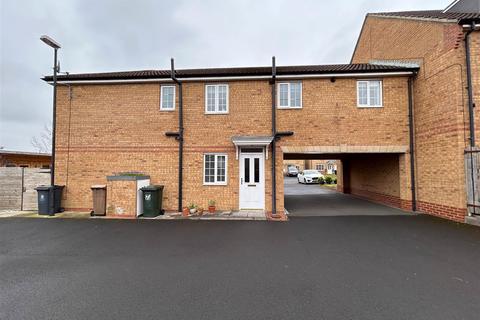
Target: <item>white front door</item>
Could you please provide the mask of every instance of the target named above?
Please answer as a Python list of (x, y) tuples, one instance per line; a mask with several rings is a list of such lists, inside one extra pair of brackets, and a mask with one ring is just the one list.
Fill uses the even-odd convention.
[(240, 166), (239, 164), (240, 171), (239, 204), (240, 209), (265, 209), (265, 187), (264, 164), (264, 154), (263, 153), (240, 153)]

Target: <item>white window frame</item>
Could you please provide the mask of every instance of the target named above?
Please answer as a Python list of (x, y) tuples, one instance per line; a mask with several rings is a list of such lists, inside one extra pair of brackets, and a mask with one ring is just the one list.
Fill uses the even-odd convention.
[[(203, 185), (209, 186), (216, 185), (227, 185), (228, 183), (228, 156), (227, 154), (219, 153), (205, 153), (203, 156)], [(209, 155), (213, 155), (215, 156), (214, 167), (214, 182), (206, 182), (205, 178), (206, 178), (205, 174), (206, 156), (208, 156)], [(218, 159), (217, 161), (218, 156), (224, 156), (225, 158), (225, 181), (217, 181), (217, 167)]]
[[(280, 109), (302, 109), (303, 105), (303, 83), (300, 81), (291, 81), (289, 82), (281, 82), (277, 83), (277, 108)], [(291, 91), (290, 87), (292, 83), (299, 84), (300, 84), (300, 105), (298, 106), (291, 106)], [(288, 104), (289, 105), (285, 106), (280, 105), (280, 86), (285, 84), (287, 85), (288, 99), (287, 97)]]
[[(317, 164), (316, 166), (316, 170), (319, 171), (324, 171), (325, 169), (325, 165), (323, 164)], [(318, 168), (320, 167), (321, 169)]]
[[(229, 85), (225, 83), (221, 83), (217, 84), (206, 84), (205, 87), (205, 114), (228, 114), (229, 112)], [(218, 111), (219, 107), (219, 100), (218, 91), (219, 93), (218, 87), (220, 87), (221, 86), (225, 86), (226, 88), (226, 110), (224, 111)], [(213, 111), (209, 111), (208, 108), (208, 87), (216, 87), (215, 92), (215, 110)]]
[[(382, 108), (383, 106), (383, 81), (379, 79), (370, 79), (366, 80), (357, 80), (357, 107), (362, 108)], [(379, 98), (380, 104), (376, 105), (370, 105), (370, 83), (373, 82), (379, 82), (380, 84), (380, 88), (379, 92), (380, 96)], [(360, 92), (359, 88), (361, 83), (367, 83), (367, 104), (361, 104), (360, 101), (360, 96), (359, 92)]]
[[(176, 86), (174, 85), (161, 85), (160, 94), (160, 110), (163, 111), (173, 111), (175, 110), (176, 100)], [(163, 96), (164, 88), (173, 88), (173, 107), (171, 108), (164, 108), (163, 105)]]

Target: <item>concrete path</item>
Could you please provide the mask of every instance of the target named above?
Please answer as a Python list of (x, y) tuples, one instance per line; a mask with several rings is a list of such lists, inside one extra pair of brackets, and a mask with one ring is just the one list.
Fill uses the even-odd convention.
[(377, 216), (392, 215), (413, 215), (404, 211), (368, 201), (350, 195), (346, 195), (315, 184), (307, 185), (299, 184), (296, 178), (286, 177), (284, 181), (285, 199), (285, 206), (291, 217), (310, 216), (351, 216), (358, 215), (362, 216), (369, 215)]
[(59, 319), (80, 320), (89, 319), (223, 319), (285, 319), (372, 320), (431, 319), (440, 320), (477, 319), (480, 312), (480, 228), (458, 224), (427, 216), (410, 216), (295, 218), (286, 223), (226, 221), (192, 221), (0, 218), (0, 320)]

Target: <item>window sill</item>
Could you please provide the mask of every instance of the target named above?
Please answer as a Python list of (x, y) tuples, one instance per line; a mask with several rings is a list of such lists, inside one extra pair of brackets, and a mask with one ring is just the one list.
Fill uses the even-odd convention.
[(225, 183), (205, 183), (204, 181), (203, 186), (227, 186), (227, 185), (226, 181)]
[(281, 106), (277, 106), (277, 109), (286, 109), (284, 110), (293, 109), (301, 109), (304, 107), (302, 106), (291, 107)]
[(160, 111), (163, 112), (171, 112), (175, 111), (175, 108), (171, 109), (162, 109), (161, 107)]
[(357, 108), (371, 108), (373, 109), (378, 108), (382, 108), (385, 106), (381, 105), (376, 106), (364, 105), (357, 105)]
[(205, 112), (206, 115), (225, 115), (230, 113), (227, 111), (225, 112)]

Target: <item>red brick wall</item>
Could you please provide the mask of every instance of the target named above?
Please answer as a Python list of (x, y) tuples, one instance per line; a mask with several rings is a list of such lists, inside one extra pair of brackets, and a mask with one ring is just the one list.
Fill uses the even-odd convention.
[[(417, 194), (420, 210), (432, 214), (459, 221), (458, 215), (464, 216), (466, 211), (465, 170), (463, 160), (464, 149), (468, 146), (468, 115), (466, 99), (465, 54), (461, 28), (454, 23), (443, 23), (403, 19), (391, 19), (370, 16), (366, 20), (363, 32), (360, 37), (357, 49), (353, 57), (353, 62), (366, 62), (377, 59), (415, 60), (422, 65), (414, 84)], [(471, 61), (479, 61), (478, 32), (473, 35), (474, 56)], [(475, 67), (474, 82), (479, 83), (478, 62)], [(478, 124), (478, 117), (478, 111), (475, 119)], [(426, 207), (426, 203), (433, 204)]]
[(50, 167), (50, 156), (32, 155), (26, 155), (4, 154), (0, 154), (0, 167), (7, 166), (14, 166), (18, 167), (22, 166), (26, 166), (30, 168), (35, 168)]
[[(61, 86), (58, 91), (56, 180), (60, 184), (65, 184), (64, 203), (65, 208), (88, 208), (92, 206), (90, 186), (94, 184), (106, 184), (106, 176), (125, 171), (137, 171), (150, 175), (152, 184), (164, 184), (164, 209), (176, 211), (178, 198), (178, 141), (165, 136), (166, 131), (178, 131), (178, 110), (166, 112), (159, 110), (160, 84), (119, 84), (115, 85), (73, 85), (71, 99), (68, 86)], [(184, 83), (185, 146), (184, 151), (184, 206), (193, 203), (206, 207), (210, 198), (216, 200), (218, 210), (238, 209), (238, 162), (235, 158), (235, 149), (231, 141), (232, 136), (243, 135), (271, 135), (271, 88), (267, 81), (229, 81), (229, 115), (205, 115), (205, 82)], [(403, 77), (383, 78), (384, 92), (384, 108), (358, 109), (356, 103), (356, 79), (338, 79), (333, 83), (328, 79), (303, 80), (303, 110), (277, 110), (278, 120), (278, 131), (295, 131), (294, 137), (282, 138), (277, 145), (277, 211), (283, 212), (283, 164), (282, 146), (338, 146), (342, 144), (362, 146), (383, 145), (408, 145), (407, 100), (407, 79)], [(203, 155), (210, 152), (224, 153), (228, 155), (228, 183), (224, 186), (203, 186)], [(272, 211), (271, 196), (271, 157), (265, 163), (266, 211)]]

